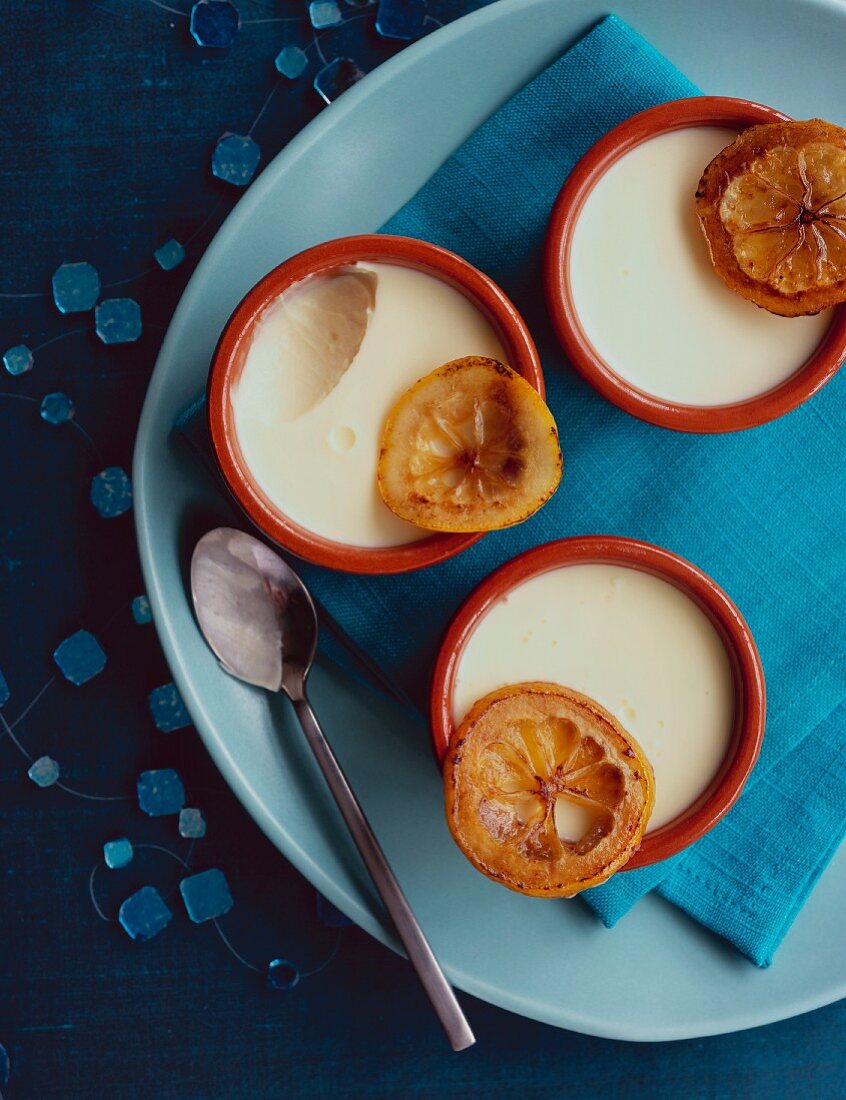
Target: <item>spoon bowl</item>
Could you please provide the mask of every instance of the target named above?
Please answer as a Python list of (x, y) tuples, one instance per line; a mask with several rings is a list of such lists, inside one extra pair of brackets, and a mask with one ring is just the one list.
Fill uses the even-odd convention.
[(318, 637), (318, 617), (311, 596), (296, 572), (279, 555), (258, 539), (242, 531), (230, 528), (217, 528), (204, 535), (196, 545), (191, 564), (191, 591), (197, 618), (204, 637), (226, 671), (242, 681), (273, 691), (300, 693), (314, 658)]

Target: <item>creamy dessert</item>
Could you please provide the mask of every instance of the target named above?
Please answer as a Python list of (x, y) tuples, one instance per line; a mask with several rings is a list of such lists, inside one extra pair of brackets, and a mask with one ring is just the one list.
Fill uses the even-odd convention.
[(240, 376), (232, 388), (233, 419), (239, 448), (254, 481), (273, 505), (295, 522), (317, 535), (356, 547), (386, 547), (409, 543), (431, 534), (393, 514), (379, 496), (376, 473), (381, 433), (389, 410), (412, 383), (448, 361), (474, 354), (507, 362), (507, 356), (488, 318), (464, 294), (433, 275), (391, 264), (359, 263), (296, 284), (270, 305), (255, 326)]
[[(456, 728), (479, 699), (504, 685), (547, 680), (592, 698), (607, 710), (639, 743), (655, 774), (655, 802), (646, 832), (667, 824), (693, 804), (716, 776), (729, 748), (735, 723), (735, 693), (727, 651), (710, 619), (683, 593), (668, 582), (641, 571), (616, 565), (588, 564), (561, 567), (524, 581), (491, 608), (471, 636), (459, 661), (453, 696), (453, 717)], [(560, 835), (578, 837), (586, 825), (580, 806), (562, 799), (556, 807), (556, 826)]]
[(832, 319), (830, 311), (789, 320), (769, 314), (731, 291), (713, 272), (707, 246), (699, 227), (693, 197), (705, 166), (736, 137), (736, 131), (718, 127), (690, 127), (653, 137), (630, 150), (605, 172), (589, 195), (575, 225), (570, 256), (570, 282), (576, 310), (584, 332), (602, 359), (622, 378), (646, 393), (680, 404), (713, 406), (746, 400), (772, 389), (793, 375), (815, 351)]

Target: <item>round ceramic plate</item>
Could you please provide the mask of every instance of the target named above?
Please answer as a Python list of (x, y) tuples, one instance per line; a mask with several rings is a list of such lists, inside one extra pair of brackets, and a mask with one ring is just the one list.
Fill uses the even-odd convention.
[[(215, 342), (229, 314), (247, 290), (282, 259), (323, 239), (374, 230), (402, 205), (480, 122), (608, 11), (598, 0), (501, 0), (414, 45), (343, 95), (284, 149), (235, 208), (199, 265), (173, 318), (150, 385), (137, 438), (134, 475), (139, 548), (157, 627), (171, 668), (200, 734), (224, 776), (272, 842), (330, 899), (368, 932), (396, 948), (380, 905), (283, 701), (242, 686), (221, 672), (198, 632), (186, 595), (185, 566), (192, 541), (222, 509), (220, 497), (194, 458), (170, 435), (174, 419), (202, 390)], [(846, 954), (842, 949), (842, 915), (846, 906), (846, 851), (836, 858), (802, 912), (771, 969), (763, 972), (659, 898), (647, 897), (611, 932), (582, 905), (533, 901), (505, 891), (474, 872), (452, 844), (443, 819), (441, 788), (425, 728), (403, 712), (333, 671), (318, 668), (313, 681), (313, 701), (407, 894), (451, 979), (460, 988), (512, 1011), (581, 1032), (631, 1040), (661, 1040), (704, 1035), (764, 1024), (846, 996)], [(845, 124), (846, 68), (842, 63), (846, 7), (840, 0), (676, 0), (619, 0), (614, 9), (706, 91), (757, 99), (801, 118), (820, 115)]]

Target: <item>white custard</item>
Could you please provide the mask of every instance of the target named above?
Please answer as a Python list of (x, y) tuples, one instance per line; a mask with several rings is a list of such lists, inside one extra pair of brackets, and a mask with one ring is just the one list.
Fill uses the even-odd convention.
[[(556, 682), (592, 697), (610, 711), (639, 742), (655, 771), (656, 800), (648, 832), (674, 819), (697, 799), (718, 772), (730, 743), (735, 721), (735, 699), (732, 674), (726, 649), (710, 620), (686, 595), (667, 582), (638, 570), (612, 565), (588, 564), (562, 567), (532, 578), (515, 588), (486, 614), (469, 640), (459, 662), (453, 697), (454, 721), (458, 724), (476, 700), (503, 685), (535, 680)], [(578, 823), (563, 822), (564, 830), (578, 829)]]
[[(359, 263), (332, 276), (306, 280), (272, 303), (256, 326), (242, 372), (232, 396), (235, 430), (242, 455), (260, 489), (286, 516), (316, 534), (356, 547), (385, 547), (408, 543), (432, 534), (397, 518), (383, 503), (377, 489), (376, 470), (381, 432), (390, 407), (416, 380), (450, 360), (473, 354), (508, 361), (494, 329), (478, 307), (460, 292), (434, 276), (391, 264)], [(346, 346), (354, 352), (351, 363), (335, 353)], [(343, 275), (348, 284), (326, 285)], [(348, 312), (338, 308), (343, 297)], [(369, 296), (362, 314), (364, 292)]]
[(736, 131), (713, 127), (691, 127), (651, 138), (626, 154), (599, 179), (577, 219), (570, 256), (570, 281), (577, 313), (587, 337), (607, 364), (626, 381), (651, 394), (681, 404), (709, 406), (745, 400), (772, 389), (795, 373), (814, 352), (831, 320), (831, 311), (813, 317), (785, 318), (772, 315), (730, 291), (713, 270), (694, 207), (694, 195), (703, 170), (713, 157), (736, 137)]

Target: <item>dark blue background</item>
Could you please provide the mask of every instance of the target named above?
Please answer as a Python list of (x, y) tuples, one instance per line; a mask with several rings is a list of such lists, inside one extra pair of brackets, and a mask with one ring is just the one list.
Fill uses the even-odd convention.
[[(88, 900), (87, 879), (105, 839), (123, 834), (185, 853), (172, 819), (146, 820), (131, 797), (134, 776), (146, 766), (176, 766), (209, 819), (209, 832), (192, 857), (194, 867), (221, 866), (230, 878), (237, 904), (224, 925), (237, 948), (258, 966), (281, 954), (307, 969), (327, 958), (336, 934), (314, 920), (314, 892), (273, 850), (225, 787), (191, 729), (166, 736), (155, 730), (146, 707), (147, 692), (169, 678), (152, 629), (133, 625), (128, 604), (142, 589), (130, 515), (106, 522), (96, 516), (87, 498), (89, 477), (106, 463), (130, 467), (134, 427), (164, 327), (199, 254), (238, 194), (209, 176), (212, 144), (224, 130), (246, 131), (275, 80), (272, 59), (285, 42), (308, 43), (307, 21), (247, 24), (226, 57), (206, 57), (188, 38), (186, 21), (144, 0), (23, 0), (3, 7), (0, 200), (4, 224), (0, 291), (43, 293), (61, 260), (91, 260), (107, 283), (150, 269), (152, 249), (172, 235), (184, 240), (210, 218), (176, 272), (153, 272), (109, 293), (135, 295), (143, 306), (146, 331), (137, 345), (105, 350), (90, 334), (90, 316), (60, 317), (47, 297), (1, 299), (3, 348), (85, 329), (36, 354), (36, 368), (23, 378), (0, 377), (0, 664), (14, 693), (3, 714), (12, 721), (54, 672), (50, 655), (57, 642), (82, 625), (96, 631), (110, 655), (106, 673), (80, 690), (57, 680), (17, 731), (32, 754), (54, 754), (68, 783), (92, 794), (126, 794), (126, 802), (90, 803), (29, 783), (24, 758), (0, 736), (0, 1037), (14, 1063), (5, 1100), (227, 1100), (290, 1097), (547, 1097), (843, 1097), (845, 1003), (758, 1031), (695, 1042), (633, 1046), (562, 1033), (463, 998), (480, 1042), (468, 1054), (449, 1055), (408, 966), (353, 927), (343, 931), (340, 952), (328, 968), (287, 994), (267, 992), (261, 978), (236, 964), (209, 926), (191, 926), (174, 897), (174, 924), (149, 945), (133, 945), (117, 926), (101, 923)], [(306, 78), (280, 88), (255, 132), (266, 161), (321, 108)], [(147, 880), (171, 891), (180, 877), (178, 867), (155, 852), (142, 852), (128, 871), (97, 873), (101, 902), (111, 914), (130, 891)], [(328, 57), (344, 51), (370, 69), (398, 48), (377, 37), (367, 17), (322, 39)], [(101, 457), (74, 430), (42, 424), (32, 399), (57, 388), (68, 392)], [(301, 0), (239, 0), (245, 20), (303, 15)], [(447, 21), (477, 5), (465, 0), (429, 0), (432, 15)]]

